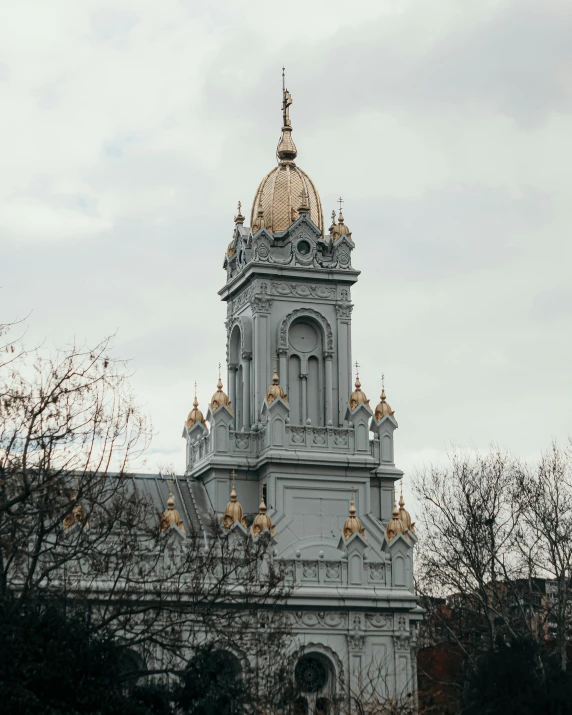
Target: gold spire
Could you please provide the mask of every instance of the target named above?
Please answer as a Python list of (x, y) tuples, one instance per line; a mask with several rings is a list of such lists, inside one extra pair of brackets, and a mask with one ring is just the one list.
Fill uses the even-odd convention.
[(410, 513), (405, 509), (405, 503), (402, 490), (402, 480), (401, 483), (401, 490), (399, 504), (399, 517), (404, 527), (404, 534), (407, 530), (416, 535), (415, 528), (415, 523), (411, 519)]
[(187, 429), (191, 429), (195, 424), (199, 422), (207, 429), (207, 425), (204, 416), (201, 410), (198, 409), (197, 388), (197, 384), (195, 380), (195, 391), (193, 404), (193, 408), (189, 414), (187, 418), (186, 423)]
[(263, 495), (261, 495), (261, 501), (259, 507), (259, 511), (254, 520), (251, 527), (251, 532), (254, 537), (257, 537), (260, 533), (266, 529), (268, 529), (272, 535), (277, 535), (270, 518), (266, 513), (267, 508), (264, 499)]
[(235, 479), (236, 475), (234, 469), (230, 474), (232, 481), (232, 486), (230, 496), (230, 500), (226, 506), (223, 518), (223, 524), (226, 529), (228, 529), (236, 522), (238, 522), (246, 528), (246, 524), (241, 504), (237, 500), (237, 496), (235, 488)]
[[(351, 233), (348, 227), (344, 223), (344, 218), (342, 212), (342, 204), (344, 200), (343, 200), (341, 196), (338, 200), (340, 207), (338, 217), (338, 222), (336, 226), (334, 219), (331, 229), (332, 236), (332, 240), (335, 241), (343, 235), (345, 235), (351, 238)], [(332, 212), (332, 218), (333, 220), (336, 213)]]
[(332, 210), (331, 214), (332, 224), (329, 229), (329, 232), (332, 238), (336, 227), (336, 215), (335, 210)]
[(185, 529), (180, 514), (175, 508), (175, 502), (172, 490), (172, 480), (169, 480), (170, 484), (170, 488), (169, 497), (167, 503), (167, 508), (162, 514), (160, 522), (160, 530), (163, 532), (173, 525), (178, 527), (182, 533), (185, 533)]
[(374, 413), (375, 420), (378, 422), (386, 416), (389, 415), (394, 418), (394, 412), (386, 401), (386, 396), (384, 386), (384, 374), (382, 374), (382, 391), (380, 397), (380, 402), (377, 406)]
[(264, 213), (262, 205), (262, 196), (259, 197), (257, 215), (252, 227), (252, 232), (253, 234), (257, 233), (261, 229), (266, 227), (264, 216)]
[(348, 403), (352, 412), (360, 404), (364, 404), (369, 406), (369, 401), (364, 393), (361, 389), (361, 383), (359, 377), (359, 365), (357, 360), (355, 364), (356, 372), (355, 388), (351, 395)]
[(385, 534), (388, 541), (390, 541), (394, 538), (399, 534), (402, 533), (407, 536), (403, 523), (399, 517), (399, 509), (398, 509), (396, 496), (395, 494), (393, 510), (392, 513), (392, 518), (389, 522), (386, 528)]
[(297, 155), (297, 150), (292, 138), (292, 128), (289, 113), (289, 108), (292, 103), (292, 97), (285, 85), (285, 69), (283, 66), (282, 78), (283, 90), (282, 112), (283, 110), (283, 123), (281, 137), (277, 149), (277, 157), (280, 163), (293, 163)]
[(279, 377), (277, 371), (277, 355), (274, 358), (274, 371), (272, 383), (269, 387), (265, 398), (267, 403), (270, 404), (279, 397), (283, 399), (287, 403), (287, 396), (285, 392), (279, 383)]
[(348, 540), (354, 533), (359, 532), (362, 537), (367, 538), (361, 520), (356, 515), (356, 511), (354, 499), (354, 494), (352, 493), (351, 501), (350, 502), (349, 515), (346, 519), (342, 530), (342, 534), (345, 540)]
[(221, 364), (219, 361), (218, 368), (218, 373), (217, 390), (214, 394), (211, 399), (210, 408), (213, 413), (217, 409), (223, 405), (227, 406), (231, 412), (233, 412), (230, 401), (227, 395), (223, 390), (223, 385), (221, 377)]
[(234, 218), (235, 223), (238, 224), (243, 224), (245, 219), (245, 218), (241, 213), (241, 205), (242, 207), (241, 201), (238, 201), (237, 210), (237, 214)]

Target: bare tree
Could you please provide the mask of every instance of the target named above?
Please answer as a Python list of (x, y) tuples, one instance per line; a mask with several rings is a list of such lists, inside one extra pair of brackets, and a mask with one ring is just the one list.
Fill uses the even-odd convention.
[(422, 501), (420, 532), (423, 536), (423, 546), (418, 555), (418, 587), (423, 594), (430, 596), (458, 595), (459, 605), (463, 600), (472, 612), (482, 614), (485, 633), (490, 648), (494, 647), (497, 624), (500, 620), (510, 631), (512, 627), (504, 607), (507, 585), (520, 574), (518, 561), (515, 557), (515, 542), (519, 521), (519, 511), (512, 497), (516, 464), (513, 458), (496, 448), (487, 453), (472, 454), (455, 451), (449, 456), (449, 463), (445, 466), (435, 465), (418, 473), (413, 482), (417, 497)]
[[(147, 658), (149, 675), (179, 672), (195, 648), (210, 641), (232, 650), (241, 640), (248, 656), (251, 639), (259, 640), (255, 653), (262, 664), (267, 649), (279, 654), (288, 628), (272, 606), (289, 592), (281, 568), (274, 562), (266, 533), (255, 539), (240, 529), (224, 531), (213, 514), (209, 539), (193, 532), (184, 536), (176, 528), (161, 532), (160, 515), (146, 497), (136, 489), (132, 474), (141, 466), (153, 429), (131, 394), (127, 364), (111, 357), (108, 339), (90, 350), (73, 345), (50, 356), (43, 349), (16, 353), (0, 366), (0, 597), (6, 618), (43, 599), (58, 600), (70, 609), (89, 609), (92, 627), (109, 633)], [(263, 621), (265, 631), (261, 647), (260, 630)], [(126, 679), (141, 673), (126, 673)]]
[(521, 538), (517, 542), (532, 576), (548, 577), (554, 581), (554, 592), (545, 595), (544, 606), (548, 622), (554, 623), (561, 668), (565, 672), (567, 665), (567, 652), (566, 648), (570, 624), (572, 564), (572, 441), (563, 449), (554, 443), (549, 451), (543, 454), (537, 465), (519, 467), (515, 487), (514, 498), (519, 503), (522, 516)]

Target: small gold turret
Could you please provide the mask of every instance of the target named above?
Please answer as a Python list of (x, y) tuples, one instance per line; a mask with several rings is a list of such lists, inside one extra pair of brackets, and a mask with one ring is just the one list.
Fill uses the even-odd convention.
[(212, 395), (210, 406), (212, 413), (217, 409), (223, 405), (227, 406), (231, 412), (233, 412), (230, 401), (227, 395), (223, 390), (223, 385), (221, 377), (221, 362), (218, 366), (219, 370), (217, 385), (217, 391)]
[(162, 514), (160, 522), (160, 528), (161, 532), (166, 531), (172, 525), (176, 526), (180, 529), (182, 533), (185, 533), (185, 528), (178, 510), (174, 509), (175, 502), (171, 488), (167, 504), (167, 508)]
[(232, 486), (230, 496), (230, 500), (225, 509), (223, 520), (223, 524), (226, 529), (229, 529), (236, 521), (246, 528), (246, 524), (241, 504), (237, 500), (237, 496), (235, 488), (235, 471), (233, 470), (230, 475), (232, 479)]
[[(65, 530), (69, 529), (73, 525), (80, 522), (86, 530), (89, 530), (89, 523), (87, 520), (87, 515), (83, 506), (79, 503), (75, 503), (70, 513), (66, 515), (63, 520), (63, 526)], [(78, 495), (77, 491), (74, 491), (71, 496), (72, 500), (76, 500)]]
[[(341, 197), (337, 200), (340, 204), (340, 208), (338, 216), (338, 222), (336, 226), (334, 219), (332, 226), (330, 230), (332, 237), (333, 242), (344, 235), (351, 239), (352, 237), (351, 232), (344, 222), (344, 218), (342, 212), (341, 204), (343, 203), (343, 199)], [(332, 218), (334, 218), (335, 214), (336, 213), (332, 212), (333, 214)]]
[(207, 427), (206, 421), (202, 412), (198, 407), (198, 402), (196, 390), (197, 384), (195, 381), (195, 392), (193, 404), (193, 408), (189, 414), (186, 421), (186, 425), (189, 430), (196, 424), (200, 422), (206, 429)]
[(257, 215), (252, 227), (252, 233), (255, 234), (260, 230), (266, 226), (264, 217), (264, 213), (262, 205), (262, 198), (263, 197), (259, 196), (258, 208)]
[(272, 383), (269, 387), (267, 392), (266, 399), (267, 404), (272, 404), (273, 401), (279, 397), (283, 399), (287, 403), (287, 396), (284, 390), (279, 383), (279, 377), (277, 371), (277, 359), (275, 356), (274, 361), (274, 371)]
[(277, 535), (271, 520), (266, 512), (267, 508), (263, 496), (261, 496), (261, 501), (259, 507), (259, 512), (254, 519), (251, 528), (251, 532), (254, 537), (257, 537), (260, 533), (266, 529), (268, 529), (272, 535)]
[(344, 539), (348, 540), (354, 533), (359, 532), (362, 537), (367, 538), (361, 520), (356, 515), (356, 511), (353, 494), (352, 495), (349, 512), (349, 516), (345, 520), (342, 532)]
[(380, 397), (380, 402), (375, 409), (374, 416), (377, 422), (378, 422), (386, 416), (388, 415), (394, 417), (394, 412), (386, 401), (386, 396), (384, 386), (384, 376), (382, 373), (382, 391)]
[(399, 517), (399, 509), (395, 498), (392, 514), (392, 518), (389, 522), (386, 528), (385, 534), (388, 541), (390, 541), (394, 538), (399, 534), (402, 533), (406, 536), (406, 534), (403, 523)]
[(355, 366), (356, 368), (356, 373), (355, 388), (351, 395), (348, 403), (351, 410), (353, 411), (358, 405), (363, 403), (369, 407), (369, 401), (364, 393), (361, 389), (361, 383), (359, 377), (359, 365), (356, 360)]
[(401, 491), (399, 503), (399, 518), (402, 523), (404, 527), (404, 533), (410, 531), (414, 535), (416, 535), (415, 528), (415, 522), (412, 522), (410, 514), (405, 508), (405, 502), (403, 496), (402, 489)]

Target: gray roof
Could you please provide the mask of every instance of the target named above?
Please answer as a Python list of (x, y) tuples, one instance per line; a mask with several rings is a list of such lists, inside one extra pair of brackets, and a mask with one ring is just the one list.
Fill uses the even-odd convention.
[[(208, 531), (212, 512), (214, 511), (203, 483), (184, 476), (175, 476), (172, 478), (175, 507), (179, 512), (187, 533), (194, 531), (198, 533)], [(149, 498), (160, 514), (167, 508), (167, 502), (169, 495), (170, 487), (168, 479), (158, 474), (133, 474), (136, 489)]]

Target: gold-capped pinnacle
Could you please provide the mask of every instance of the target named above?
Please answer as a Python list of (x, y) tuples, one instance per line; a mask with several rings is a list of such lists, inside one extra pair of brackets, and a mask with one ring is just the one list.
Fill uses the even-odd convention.
[(282, 85), (283, 99), (282, 103), (283, 123), (280, 141), (277, 148), (277, 157), (280, 163), (293, 163), (297, 155), (297, 150), (291, 136), (292, 128), (289, 113), (289, 108), (293, 102), (292, 97), (285, 85), (285, 69), (283, 66), (282, 71)]
[(245, 220), (245, 218), (241, 213), (241, 205), (242, 207), (241, 201), (238, 201), (237, 210), (237, 214), (234, 218), (235, 223), (238, 224), (243, 224)]

